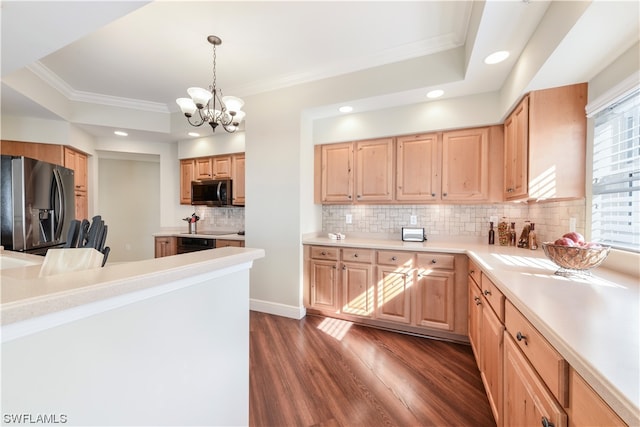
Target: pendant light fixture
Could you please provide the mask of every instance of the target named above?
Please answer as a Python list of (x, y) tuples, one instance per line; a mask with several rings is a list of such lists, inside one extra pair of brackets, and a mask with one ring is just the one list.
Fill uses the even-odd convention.
[[(190, 87), (187, 91), (191, 98), (179, 98), (175, 100), (191, 125), (195, 127), (202, 126), (206, 121), (211, 126), (214, 132), (218, 125), (222, 125), (225, 131), (231, 133), (235, 132), (244, 118), (245, 114), (241, 109), (244, 105), (244, 101), (238, 97), (230, 96), (222, 96), (222, 90), (216, 88), (216, 46), (220, 45), (222, 41), (219, 37), (212, 35), (207, 37), (208, 42), (213, 46), (213, 80), (208, 90), (197, 87)], [(193, 117), (197, 110), (197, 117)]]

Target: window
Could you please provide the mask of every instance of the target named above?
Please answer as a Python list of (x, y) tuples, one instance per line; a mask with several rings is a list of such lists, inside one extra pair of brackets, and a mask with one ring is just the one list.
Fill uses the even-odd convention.
[(640, 252), (640, 89), (636, 89), (629, 95), (605, 108), (594, 116), (593, 180), (592, 193), (591, 239), (618, 248)]

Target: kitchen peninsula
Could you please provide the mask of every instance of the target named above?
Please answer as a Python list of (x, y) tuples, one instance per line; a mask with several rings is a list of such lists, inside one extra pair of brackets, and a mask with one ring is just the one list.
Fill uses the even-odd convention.
[[(341, 317), (367, 324), (374, 321), (380, 311), (375, 307), (366, 313), (360, 312), (355, 316), (348, 313), (352, 302), (339, 298), (350, 293), (349, 271), (354, 266), (379, 264), (378, 271), (386, 271), (384, 256), (391, 253), (400, 261), (403, 253), (413, 255), (417, 263), (409, 261), (402, 265), (404, 274), (416, 274), (415, 293), (421, 286), (420, 274), (430, 274), (427, 267), (420, 267), (420, 256), (434, 265), (434, 271), (452, 267), (438, 267), (443, 255), (466, 255), (464, 269), (468, 274), (468, 300), (455, 306), (471, 313), (473, 308), (481, 305), (485, 313), (492, 313), (491, 294), (502, 297), (495, 310), (499, 319), (491, 325), (500, 343), (535, 347), (533, 335), (539, 333), (550, 353), (558, 356), (558, 365), (550, 369), (560, 385), (557, 399), (562, 414), (565, 410), (570, 420), (577, 418), (582, 410), (572, 399), (578, 395), (577, 378), (581, 377), (595, 391), (592, 395), (605, 401), (626, 424), (640, 425), (640, 299), (640, 288), (637, 278), (616, 273), (601, 266), (593, 271), (593, 276), (564, 277), (554, 274), (559, 268), (546, 258), (543, 251), (506, 247), (461, 239), (432, 239), (426, 242), (402, 242), (398, 236), (376, 235), (349, 235), (343, 240), (335, 240), (313, 233), (302, 237), (305, 248), (305, 305), (313, 312), (312, 287), (321, 285), (314, 276), (313, 268), (324, 265), (336, 266), (346, 273), (336, 274), (335, 292), (338, 302), (328, 310)], [(525, 329), (521, 338), (510, 335), (515, 319), (520, 323), (516, 326), (531, 325), (531, 333), (527, 342)], [(536, 368), (542, 380), (546, 379), (534, 356), (524, 353), (531, 362), (529, 366), (534, 378)], [(502, 360), (502, 348), (496, 348), (486, 355), (493, 360)], [(504, 400), (497, 398), (497, 413), (502, 414), (501, 401), (507, 414), (506, 390)], [(372, 252), (369, 258), (348, 258), (351, 253)], [(374, 275), (373, 286), (380, 286), (382, 274)], [(493, 384), (501, 384), (502, 368), (497, 368), (499, 379)], [(375, 301), (383, 291), (373, 289)], [(419, 307), (425, 303), (420, 300), (409, 307)], [(487, 338), (488, 329), (480, 335), (480, 341)], [(482, 358), (475, 354), (482, 372)], [(416, 273), (410, 273), (411, 265), (417, 265)], [(543, 363), (550, 362), (545, 352)], [(451, 330), (461, 326), (455, 323)], [(422, 317), (414, 315), (418, 319), (417, 326)], [(502, 397), (502, 385), (498, 394)], [(505, 356), (505, 370), (508, 364)]]
[(164, 258), (109, 265), (100, 268), (39, 278), (38, 258), (4, 251), (0, 254), (2, 268), (2, 399), (3, 417), (28, 413), (33, 420), (40, 416), (64, 418), (66, 425), (143, 425), (242, 425), (248, 424), (249, 320), (249, 273), (254, 261), (265, 256), (262, 249), (227, 247)]

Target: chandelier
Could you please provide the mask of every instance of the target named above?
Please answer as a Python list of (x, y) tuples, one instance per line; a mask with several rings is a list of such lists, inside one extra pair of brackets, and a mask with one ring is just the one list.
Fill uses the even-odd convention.
[[(203, 88), (195, 87), (188, 88), (187, 92), (191, 98), (179, 98), (175, 100), (191, 125), (197, 127), (202, 125), (207, 121), (214, 131), (218, 125), (222, 125), (225, 131), (232, 133), (236, 131), (240, 123), (244, 118), (245, 114), (241, 109), (244, 104), (243, 100), (237, 97), (231, 96), (222, 96), (222, 91), (216, 88), (216, 46), (220, 45), (222, 41), (219, 37), (212, 35), (207, 37), (208, 42), (213, 45), (213, 80), (208, 90)], [(197, 117), (193, 117), (197, 110)]]

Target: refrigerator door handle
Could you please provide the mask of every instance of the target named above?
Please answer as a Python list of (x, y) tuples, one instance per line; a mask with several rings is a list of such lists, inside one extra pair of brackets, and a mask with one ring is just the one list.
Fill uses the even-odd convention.
[(58, 200), (60, 209), (59, 213), (54, 210), (57, 214), (54, 219), (56, 220), (54, 235), (54, 240), (57, 241), (60, 239), (64, 222), (66, 212), (65, 211), (65, 204), (64, 206), (65, 199), (64, 188), (60, 174), (60, 172), (58, 169), (54, 169), (53, 171), (56, 189), (57, 189)]

